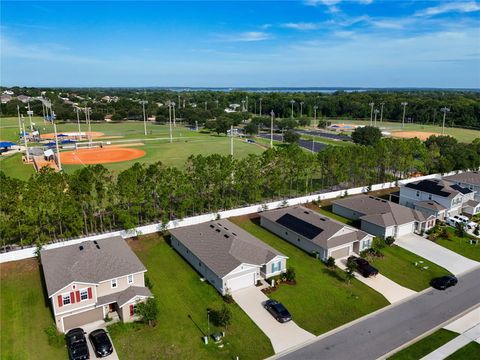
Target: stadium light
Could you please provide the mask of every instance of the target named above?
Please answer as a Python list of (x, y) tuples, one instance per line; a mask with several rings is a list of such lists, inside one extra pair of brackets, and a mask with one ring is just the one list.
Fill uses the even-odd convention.
[(383, 121), (383, 108), (385, 103), (383, 102), (380, 103), (381, 105), (380, 122), (382, 123)]
[(54, 123), (54, 128), (55, 140), (56, 146), (57, 156), (59, 171), (62, 171), (62, 167), (60, 155), (59, 150), (58, 139), (57, 134), (56, 123)]
[(22, 132), (21, 119), (19, 106), (17, 105), (18, 120), (19, 130), (19, 136)]
[(376, 128), (377, 124), (377, 115), (380, 111), (377, 109), (375, 109), (374, 112), (374, 125)]
[(172, 132), (172, 120), (171, 105), (170, 100), (168, 104), (169, 110), (169, 129), (170, 139), (170, 143), (174, 142), (173, 141)]
[(80, 109), (78, 106), (74, 109), (76, 109), (77, 116), (78, 130), (78, 135), (80, 141), (81, 139), (81, 132), (80, 119), (79, 115)]
[(25, 123), (23, 113), (21, 116), (21, 121), (23, 128), (23, 135), (25, 147), (26, 153), (27, 162), (30, 162), (30, 159), (28, 150), (28, 146), (27, 142), (26, 135)]
[(294, 110), (293, 107), (295, 102), (296, 101), (292, 99), (290, 102), (291, 104), (291, 119), (293, 119), (293, 114)]
[(370, 124), (370, 126), (372, 126), (373, 118), (373, 108), (375, 104), (373, 103), (375, 102), (373, 102), (369, 103), (369, 104), (371, 108)]
[(401, 104), (403, 107), (402, 125), (402, 128), (404, 128), (405, 122), (404, 124), (405, 118), (406, 106), (409, 104), (406, 102), (402, 102)]
[(242, 105), (242, 112), (245, 112), (245, 100), (243, 100), (241, 101)]
[(140, 102), (142, 105), (143, 112), (144, 126), (144, 133), (146, 137), (147, 134), (146, 119), (145, 104), (148, 104), (148, 101), (144, 100), (140, 101)]
[(262, 99), (260, 96), (259, 102), (260, 100), (259, 109), (259, 116), (263, 115), (262, 114)]
[(28, 101), (28, 108), (27, 113), (29, 117), (30, 131), (34, 132), (33, 131), (32, 119), (33, 111), (31, 111), (30, 106), (30, 101)]
[(304, 101), (300, 102), (300, 117), (304, 116), (303, 115), (303, 108), (304, 102), (302, 102)]
[(442, 135), (446, 134), (445, 133), (445, 127), (446, 113), (451, 111), (450, 110), (450, 109), (446, 107), (444, 107), (440, 109), (443, 113), (443, 117), (442, 130)]
[(230, 153), (233, 158), (233, 125), (231, 125), (230, 134)]
[(273, 148), (273, 130), (274, 116), (275, 114), (272, 108), (270, 115), (271, 115), (271, 129), (270, 144), (270, 148)]

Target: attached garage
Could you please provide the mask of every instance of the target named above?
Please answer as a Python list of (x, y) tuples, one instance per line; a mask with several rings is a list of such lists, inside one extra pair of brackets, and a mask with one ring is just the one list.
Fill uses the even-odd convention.
[(332, 250), (330, 256), (336, 259), (337, 259), (350, 256), (350, 247), (343, 247), (343, 248)]
[(234, 291), (245, 288), (250, 286), (255, 285), (255, 272), (251, 272), (253, 273), (250, 273), (233, 278), (227, 280), (226, 282), (226, 286), (230, 291)]
[(396, 238), (397, 238), (414, 233), (415, 227), (415, 223), (413, 222), (405, 224), (399, 225), (398, 224), (396, 231)]
[(83, 326), (83, 325), (100, 320), (104, 319), (103, 312), (103, 308), (102, 307), (86, 311), (81, 313), (69, 316), (63, 317), (64, 331), (66, 332), (70, 329)]

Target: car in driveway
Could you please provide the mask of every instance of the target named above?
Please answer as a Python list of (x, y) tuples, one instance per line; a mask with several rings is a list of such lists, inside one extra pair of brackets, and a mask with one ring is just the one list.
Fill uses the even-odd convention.
[(108, 336), (107, 332), (103, 329), (93, 330), (89, 335), (89, 338), (96, 356), (99, 357), (105, 357), (113, 353), (113, 346)]
[(430, 285), (434, 288), (438, 290), (445, 290), (450, 287), (454, 286), (458, 283), (458, 279), (455, 276), (451, 275), (446, 275), (448, 276), (444, 276), (437, 278), (433, 279), (430, 283)]
[(356, 269), (363, 277), (367, 278), (369, 277), (378, 275), (378, 270), (374, 267), (370, 265), (368, 261), (364, 259), (359, 257), (352, 256), (347, 259), (347, 261), (352, 261), (356, 264), (357, 268)]
[(87, 342), (85, 335), (86, 334), (83, 329), (79, 328), (75, 328), (70, 330), (66, 333), (65, 338), (67, 345), (69, 357), (70, 360), (87, 360), (90, 358), (89, 353)]
[(287, 322), (292, 320), (291, 314), (288, 311), (283, 305), (275, 300), (270, 299), (265, 302), (264, 307), (278, 322), (283, 323)]

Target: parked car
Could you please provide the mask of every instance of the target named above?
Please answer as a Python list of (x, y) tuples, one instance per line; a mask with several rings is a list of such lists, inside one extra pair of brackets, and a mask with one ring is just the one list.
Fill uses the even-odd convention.
[(440, 290), (445, 290), (450, 287), (454, 286), (458, 283), (458, 279), (454, 276), (452, 275), (448, 275), (442, 277), (436, 278), (431, 281), (430, 284), (433, 288)]
[(446, 219), (446, 223), (451, 226), (455, 228), (458, 225), (456, 224), (461, 222), (460, 220), (453, 217), (449, 217)]
[(350, 256), (347, 261), (353, 261), (355, 262), (357, 266), (357, 270), (363, 277), (367, 278), (371, 276), (375, 276), (379, 273), (377, 269), (370, 265), (368, 261), (360, 257)]
[(285, 307), (280, 303), (275, 300), (269, 300), (265, 302), (264, 307), (276, 320), (282, 323), (288, 322), (292, 319), (291, 315)]
[(102, 329), (98, 329), (91, 332), (89, 336), (90, 341), (93, 347), (95, 354), (99, 357), (105, 357), (113, 353), (113, 346), (110, 340), (106, 331)]
[(475, 228), (477, 224), (469, 219), (468, 217), (461, 215), (454, 215), (453, 218), (464, 224), (468, 229), (473, 229)]
[(70, 330), (66, 333), (65, 338), (67, 345), (70, 360), (88, 360), (90, 357), (87, 343), (84, 330), (80, 328), (75, 328)]

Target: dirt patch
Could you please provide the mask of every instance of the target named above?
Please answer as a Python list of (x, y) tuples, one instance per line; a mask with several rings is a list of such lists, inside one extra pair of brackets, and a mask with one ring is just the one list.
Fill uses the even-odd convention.
[(8, 262), (0, 264), (0, 278), (2, 279), (6, 278), (10, 276), (15, 276), (22, 273), (37, 272), (39, 267), (38, 262), (36, 258), (31, 258), (33, 259), (28, 259)]
[(119, 147), (113, 146), (114, 147), (83, 149), (79, 149), (74, 151), (60, 152), (61, 162), (64, 164), (79, 164), (83, 165), (92, 164), (100, 164), (122, 162), (137, 159), (145, 155), (145, 151), (140, 149)]
[(442, 134), (430, 132), (409, 131), (397, 131), (391, 133), (391, 136), (401, 138), (415, 138), (415, 137), (423, 141), (427, 140), (430, 136), (435, 135), (435, 136), (439, 136)]

